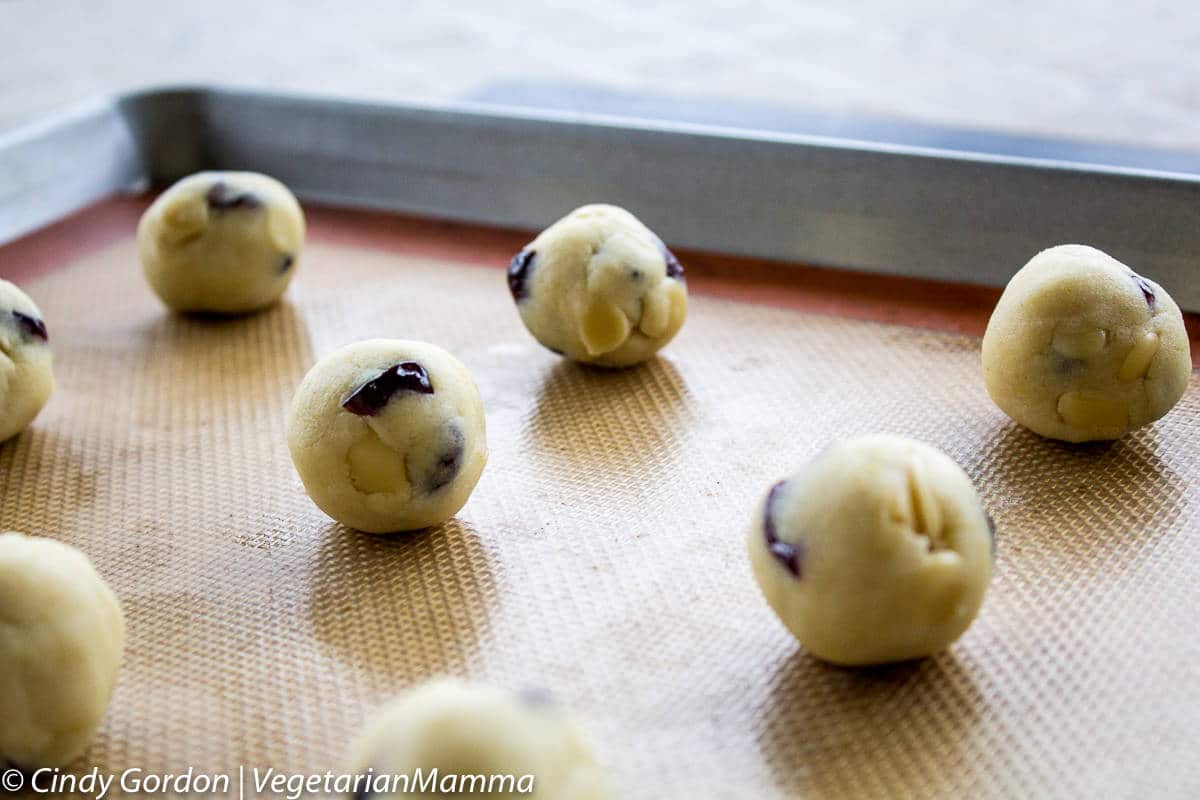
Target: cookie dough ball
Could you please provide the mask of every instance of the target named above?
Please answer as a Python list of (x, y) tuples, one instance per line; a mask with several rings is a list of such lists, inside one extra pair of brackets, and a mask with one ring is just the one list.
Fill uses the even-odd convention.
[(575, 361), (613, 367), (629, 366), (647, 360), (672, 339), (683, 325), (687, 307), (687, 292), (682, 266), (657, 236), (628, 211), (611, 205), (584, 205), (549, 227), (516, 255), (508, 267), (508, 285), (525, 326), (544, 347)]
[[(437, 769), (439, 776), (497, 776), (488, 792), (486, 783), (460, 784), (457, 796), (549, 800), (601, 800), (612, 797), (586, 738), (569, 715), (545, 692), (517, 693), (451, 679), (439, 679), (405, 692), (383, 710), (351, 748), (348, 773), (359, 776), (358, 796), (377, 798), (422, 798), (434, 795), (382, 784), (389, 775), (408, 776)], [(513, 782), (503, 781), (511, 774)]]
[(767, 601), (787, 627), (810, 653), (821, 659), (842, 665), (869, 665), (924, 657), (946, 648), (966, 630), (979, 611), (992, 572), (993, 529), (968, 476), (951, 459), (928, 445), (895, 436), (871, 436), (834, 444), (794, 476), (773, 486), (756, 512), (747, 538), (754, 575)]
[(12, 283), (0, 279), (0, 443), (22, 431), (32, 421), (44, 406), (53, 388), (52, 359), (48, 341), (48, 332), (41, 313), (31, 299)]
[(148, 283), (165, 304), (176, 311), (230, 313), (250, 312), (271, 305), (282, 295), (294, 275), (305, 234), (305, 219), (296, 198), (282, 183), (265, 175), (247, 172), (201, 172), (180, 180), (163, 193), (143, 214), (138, 229), (139, 254)]
[(294, 463), (309, 495), (326, 514), (347, 526), (373, 533), (420, 529), (446, 521), (462, 508), (481, 475), (487, 456), (484, 412), (479, 392), (466, 367), (444, 350), (422, 342), (378, 339), (354, 343), (321, 359), (305, 377), (293, 400), (288, 420), (288, 442)]
[(1184, 394), (1191, 371), (1190, 346), (1180, 310), (1164, 289), (1101, 251), (1082, 245), (1063, 245), (1040, 252), (1011, 279), (991, 317), (981, 347), (987, 393), (1010, 418), (1043, 436), (1073, 442), (1116, 439), (1165, 415)]
[(0, 765), (5, 761), (26, 769), (62, 767), (80, 756), (91, 742), (112, 695), (124, 649), (124, 618), (116, 597), (81, 551), (54, 540), (0, 532)]

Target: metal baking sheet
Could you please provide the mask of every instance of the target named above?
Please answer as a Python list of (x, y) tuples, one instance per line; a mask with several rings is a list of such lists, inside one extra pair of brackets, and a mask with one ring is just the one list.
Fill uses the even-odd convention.
[(258, 170), (281, 178), (306, 200), (532, 230), (587, 200), (602, 200), (628, 206), (676, 247), (999, 287), (1039, 249), (1063, 242), (1084, 242), (1108, 251), (1169, 288), (1183, 309), (1200, 311), (1200, 283), (1193, 278), (1200, 245), (1200, 177), (1190, 174), (1074, 163), (1057, 158), (997, 155), (856, 140), (469, 103), (439, 106), (370, 103), (219, 88), (153, 89), (100, 100), (40, 125), (0, 136), (0, 242), (10, 239), (113, 193), (167, 182), (203, 168)]
[[(988, 401), (979, 376), (977, 337), (911, 328), (913, 324), (978, 333), (996, 292), (800, 266), (752, 248), (767, 261), (684, 252), (693, 297), (689, 322), (664, 356), (637, 370), (603, 373), (563, 364), (529, 339), (509, 305), (501, 268), (527, 234), (428, 220), (471, 219), (453, 200), (495, 225), (537, 227), (614, 179), (632, 153), (660, 152), (659, 172), (681, 169), (668, 142), (739, 157), (738, 138), (787, 151), (776, 138), (502, 113), (390, 107), (202, 90), (108, 100), (5, 140), (0, 226), (8, 237), (53, 222), (0, 248), (0, 273), (28, 288), (50, 319), (59, 389), (32, 429), (0, 447), (0, 524), (81, 546), (113, 584), (129, 615), (130, 639), (116, 695), (94, 745), (73, 770), (234, 773), (243, 767), (309, 774), (338, 769), (346, 744), (380, 703), (411, 683), (445, 672), (512, 686), (547, 685), (586, 722), (622, 798), (1193, 797), (1200, 793), (1198, 640), (1200, 539), (1200, 379), (1194, 372), (1183, 402), (1164, 420), (1113, 445), (1072, 447), (1040, 439), (1012, 424)], [(954, 648), (924, 661), (873, 670), (833, 669), (806, 656), (761, 601), (744, 557), (743, 527), (759, 494), (834, 438), (879, 430), (913, 436), (943, 448), (969, 471), (1000, 530), (995, 579), (980, 619)], [(417, 535), (371, 538), (332, 524), (306, 498), (287, 457), (282, 414), (312, 360), (349, 341), (378, 335), (427, 338), (453, 350), (477, 376), (488, 412), (491, 459), (477, 492), (453, 522)], [(264, 313), (224, 322), (165, 314), (141, 279), (132, 237), (147, 187), (211, 165), (279, 173), (311, 201), (423, 213), (425, 219), (307, 205), (311, 235), (286, 301)], [(617, 202), (650, 204), (671, 243), (687, 242), (687, 209), (733, 208), (730, 197), (653, 194), (653, 183), (634, 175)], [(1191, 180), (1064, 170), (1085, 184), (1128, 179), (1161, 201)], [(786, 138), (795, 164), (845, 150)], [(613, 161), (570, 161), (608, 146)], [(461, 149), (472, 136), (489, 159)]]

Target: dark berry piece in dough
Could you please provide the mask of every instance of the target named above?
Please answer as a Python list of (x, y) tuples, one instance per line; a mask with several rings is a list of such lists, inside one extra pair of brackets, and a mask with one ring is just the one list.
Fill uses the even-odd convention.
[(385, 407), (396, 392), (409, 391), (425, 394), (433, 394), (434, 390), (425, 369), (417, 362), (403, 362), (387, 369), (375, 378), (365, 383), (343, 400), (342, 407), (358, 416), (375, 416)]
[(452, 482), (461, 470), (465, 448), (465, 436), (459, 425), (451, 424), (446, 427), (437, 458), (428, 476), (425, 488), (427, 493), (435, 492)]
[(26, 337), (39, 339), (43, 341), (48, 341), (48, 331), (43, 321), (39, 319), (14, 310), (12, 313), (16, 321), (18, 327)]
[(654, 237), (663, 256), (666, 264), (666, 273), (667, 277), (684, 280), (684, 268), (673, 253), (668, 249), (662, 240), (656, 236)]
[(1136, 273), (1131, 273), (1132, 279), (1142, 293), (1146, 303), (1151, 308), (1155, 307), (1156, 299), (1156, 294), (1152, 285), (1143, 277)]
[(683, 267), (671, 251), (664, 247), (664, 256), (666, 260), (666, 273), (668, 277), (679, 279), (683, 279), (684, 275), (684, 271)]
[(295, 261), (294, 255), (290, 253), (284, 253), (279, 260), (278, 272), (282, 274), (286, 273), (294, 265)]
[(507, 275), (508, 286), (515, 302), (519, 302), (527, 297), (527, 279), (537, 251), (529, 249), (522, 249), (509, 263)]
[(769, 552), (778, 561), (797, 579), (802, 577), (803, 550), (801, 546), (779, 541), (774, 516), (776, 503), (782, 489), (787, 481), (780, 481), (773, 486), (769, 492), (765, 503), (763, 529)]
[(262, 203), (257, 196), (250, 192), (235, 192), (223, 181), (217, 181), (206, 194), (206, 200), (209, 207), (217, 211), (238, 210), (251, 210), (259, 207)]

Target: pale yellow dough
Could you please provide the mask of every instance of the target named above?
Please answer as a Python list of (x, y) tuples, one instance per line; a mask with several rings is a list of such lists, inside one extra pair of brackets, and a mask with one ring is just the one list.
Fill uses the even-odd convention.
[[(420, 529), (446, 521), (462, 508), (481, 475), (487, 456), (484, 410), (478, 390), (466, 366), (437, 346), (415, 341), (376, 339), (355, 343), (323, 357), (307, 374), (294, 397), (288, 419), (288, 441), (292, 459), (310, 497), (329, 516), (350, 527), (373, 533)], [(379, 404), (376, 413), (361, 413), (373, 398)], [(424, 380), (414, 373), (415, 365), (426, 374)], [(347, 409), (347, 402), (359, 412)]]
[[(461, 792), (454, 797), (543, 800), (608, 800), (614, 797), (582, 731), (565, 710), (543, 693), (518, 693), (452, 679), (438, 679), (407, 691), (382, 710), (351, 747), (347, 772), (368, 777), (426, 774), (435, 769), (441, 775), (478, 776), (534, 776), (522, 786), (514, 781), (515, 791), (496, 791), (511, 785), (493, 782), (493, 791)], [(408, 792), (370, 794), (371, 798), (415, 800), (447, 796), (435, 793), (417, 793), (412, 783)]]
[(305, 233), (305, 219), (297, 199), (282, 183), (265, 175), (247, 172), (201, 172), (182, 179), (165, 191), (144, 213), (138, 227), (139, 254), (148, 283), (165, 304), (178, 312), (247, 313), (271, 305), (283, 294), (296, 271)]
[(509, 287), (525, 325), (538, 341), (546, 347), (574, 361), (614, 367), (630, 366), (649, 359), (678, 333), (687, 315), (687, 290), (682, 268), (658, 237), (629, 212), (616, 206), (596, 204), (580, 207), (546, 229), (514, 258), (509, 268)]
[(45, 323), (39, 309), (28, 296), (12, 283), (0, 279), (0, 443), (11, 438), (28, 426), (45, 405), (54, 386), (51, 355)]
[(0, 760), (27, 769), (64, 766), (80, 756), (91, 742), (112, 697), (124, 649), (125, 619), (115, 596), (84, 554), (67, 544), (10, 532), (0, 534)]
[(960, 637), (978, 614), (991, 576), (994, 532), (969, 478), (950, 458), (928, 445), (896, 436), (869, 436), (834, 444), (788, 480), (776, 484), (755, 512), (747, 538), (752, 569), (766, 600), (784, 624), (812, 655), (842, 665), (871, 665), (917, 658), (939, 652)]
[(1130, 268), (1097, 249), (1081, 245), (1062, 245), (1040, 252), (1012, 277), (991, 317), (982, 344), (984, 379), (991, 398), (1010, 418), (1043, 436), (1073, 442), (1116, 439), (1165, 415), (1184, 394), (1191, 371), (1190, 346), (1180, 310), (1163, 287), (1133, 272)]

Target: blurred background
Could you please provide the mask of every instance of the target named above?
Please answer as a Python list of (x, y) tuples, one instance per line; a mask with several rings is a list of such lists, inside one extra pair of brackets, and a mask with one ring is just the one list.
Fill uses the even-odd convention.
[(1131, 3), (904, 0), (726, 2), (602, 0), (576, 5), (526, 0), (438, 2), (255, 0), (150, 3), (131, 0), (0, 0), (0, 132), (85, 98), (121, 89), (167, 83), (207, 82), (385, 100), (448, 101), (466, 99), (618, 112), (631, 108), (646, 115), (774, 127), (840, 131), (828, 121), (845, 117), (1191, 151), (1200, 151), (1200, 2), (1172, 0)]

